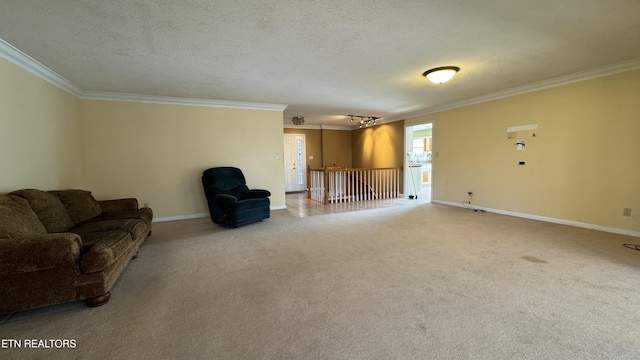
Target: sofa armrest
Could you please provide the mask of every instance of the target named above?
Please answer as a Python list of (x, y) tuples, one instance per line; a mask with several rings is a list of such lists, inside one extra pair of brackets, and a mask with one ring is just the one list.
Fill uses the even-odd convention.
[(81, 239), (78, 234), (68, 233), (54, 233), (38, 236), (0, 239), (0, 275), (7, 275), (30, 272), (46, 269), (57, 268), (70, 268), (79, 273), (78, 265), (82, 243)]
[(270, 191), (266, 190), (258, 189), (252, 189), (247, 192), (247, 198), (265, 198), (271, 196), (271, 195)]
[(118, 199), (98, 201), (102, 209), (102, 212), (105, 213), (113, 212), (117, 211), (134, 209), (138, 209), (138, 202), (136, 198), (126, 198), (122, 199)]

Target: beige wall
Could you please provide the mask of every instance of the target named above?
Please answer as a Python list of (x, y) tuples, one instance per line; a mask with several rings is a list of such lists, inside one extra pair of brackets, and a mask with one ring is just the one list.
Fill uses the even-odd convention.
[(156, 218), (184, 216), (208, 212), (200, 181), (202, 170), (215, 166), (236, 166), (242, 169), (250, 187), (269, 189), (272, 193), (272, 207), (285, 207), (283, 159), (276, 160), (276, 154), (283, 155), (282, 111), (269, 111), (104, 101), (81, 100), (8, 62), (0, 59), (0, 175), (0, 194), (23, 188), (53, 189), (78, 188), (90, 190), (99, 199), (122, 197), (137, 197), (141, 204), (148, 203), (154, 210)]
[[(496, 209), (597, 225), (612, 228), (640, 231), (640, 103), (640, 70), (581, 82), (406, 120), (407, 125), (433, 121), (434, 145), (434, 199), (458, 203), (467, 200), (467, 191), (474, 191), (473, 201), (476, 205)], [(516, 152), (514, 139), (507, 139), (506, 127), (538, 123), (537, 137), (527, 137), (526, 152)], [(622, 217), (622, 207), (632, 208), (632, 217)], [(519, 166), (518, 161), (525, 161), (525, 166)]]
[(404, 163), (403, 153), (404, 145), (404, 121), (398, 121), (390, 123), (382, 124), (372, 127), (352, 131), (353, 157), (353, 167), (358, 168), (373, 168), (396, 167), (402, 167)]
[(37, 188), (46, 190), (79, 187), (82, 180), (82, 170), (80, 164), (80, 149), (78, 145), (79, 133), (79, 99), (14, 65), (0, 58), (0, 194), (23, 188)]
[(271, 202), (273, 207), (285, 207), (283, 157), (276, 161), (276, 154), (283, 155), (282, 111), (253, 110), (103, 101), (84, 101), (82, 105), (82, 131), (83, 163), (86, 175), (85, 187), (92, 190), (96, 197), (105, 198), (133, 196), (152, 207), (156, 217), (173, 217), (208, 212), (200, 178), (203, 170), (217, 166), (234, 166), (242, 169), (249, 187), (267, 189), (272, 192)]
[(351, 134), (351, 130), (333, 130), (323, 129), (322, 132), (323, 156), (323, 166), (341, 166), (352, 167), (352, 157)]

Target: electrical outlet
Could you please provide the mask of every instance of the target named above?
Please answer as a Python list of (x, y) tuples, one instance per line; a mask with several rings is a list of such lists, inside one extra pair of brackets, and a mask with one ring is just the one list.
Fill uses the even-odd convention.
[(623, 214), (622, 214), (623, 216), (630, 217), (631, 215), (631, 208), (623, 208)]

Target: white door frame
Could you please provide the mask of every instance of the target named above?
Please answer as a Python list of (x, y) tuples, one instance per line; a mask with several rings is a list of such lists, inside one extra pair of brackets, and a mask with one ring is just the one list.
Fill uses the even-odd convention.
[[(303, 191), (307, 189), (306, 184), (307, 180), (306, 171), (306, 138), (305, 134), (285, 133), (283, 138), (284, 142), (284, 156), (285, 178), (285, 192)], [(290, 148), (288, 152), (287, 145), (288, 139), (292, 139), (295, 147), (292, 152)], [(301, 153), (298, 153), (297, 144), (298, 141), (302, 141), (301, 146)], [(289, 159), (292, 153), (297, 157), (294, 159)], [(300, 174), (302, 178), (300, 183), (299, 178)], [(296, 170), (296, 173), (291, 171)]]
[[(432, 140), (434, 135), (433, 128), (433, 122), (428, 121), (428, 122), (421, 123), (408, 125), (405, 124), (404, 165), (404, 188), (403, 192), (405, 197), (409, 196), (412, 189), (413, 189), (412, 178), (412, 174), (409, 167), (411, 161), (410, 156), (413, 151), (413, 137), (414, 127), (418, 126), (427, 125), (431, 125), (432, 133)], [(428, 199), (432, 199), (433, 191), (433, 180), (431, 179), (430, 195), (428, 193)], [(420, 192), (421, 182), (415, 185), (419, 193)], [(433, 173), (433, 158), (432, 156), (431, 171), (432, 171), (431, 176)]]

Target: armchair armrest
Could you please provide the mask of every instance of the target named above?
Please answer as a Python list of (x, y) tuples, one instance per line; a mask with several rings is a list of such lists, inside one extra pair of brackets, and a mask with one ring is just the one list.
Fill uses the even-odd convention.
[(59, 267), (74, 269), (75, 272), (79, 272), (78, 267), (78, 263), (82, 246), (82, 242), (79, 235), (71, 233), (53, 233), (44, 235), (25, 237), (0, 239), (0, 275), (9, 275)]
[(221, 189), (215, 186), (211, 185), (212, 186), (204, 186), (204, 190), (206, 199), (211, 200), (215, 199), (216, 196), (221, 193)]
[(98, 201), (102, 209), (102, 212), (105, 213), (124, 210), (133, 209), (138, 209), (138, 202), (136, 198), (126, 198), (124, 199), (119, 199)]
[(252, 189), (247, 192), (247, 198), (265, 198), (270, 196), (271, 195), (270, 191), (261, 189)]
[(226, 194), (217, 194), (214, 199), (215, 203), (222, 205), (226, 204), (237, 203), (238, 199), (234, 196)]

